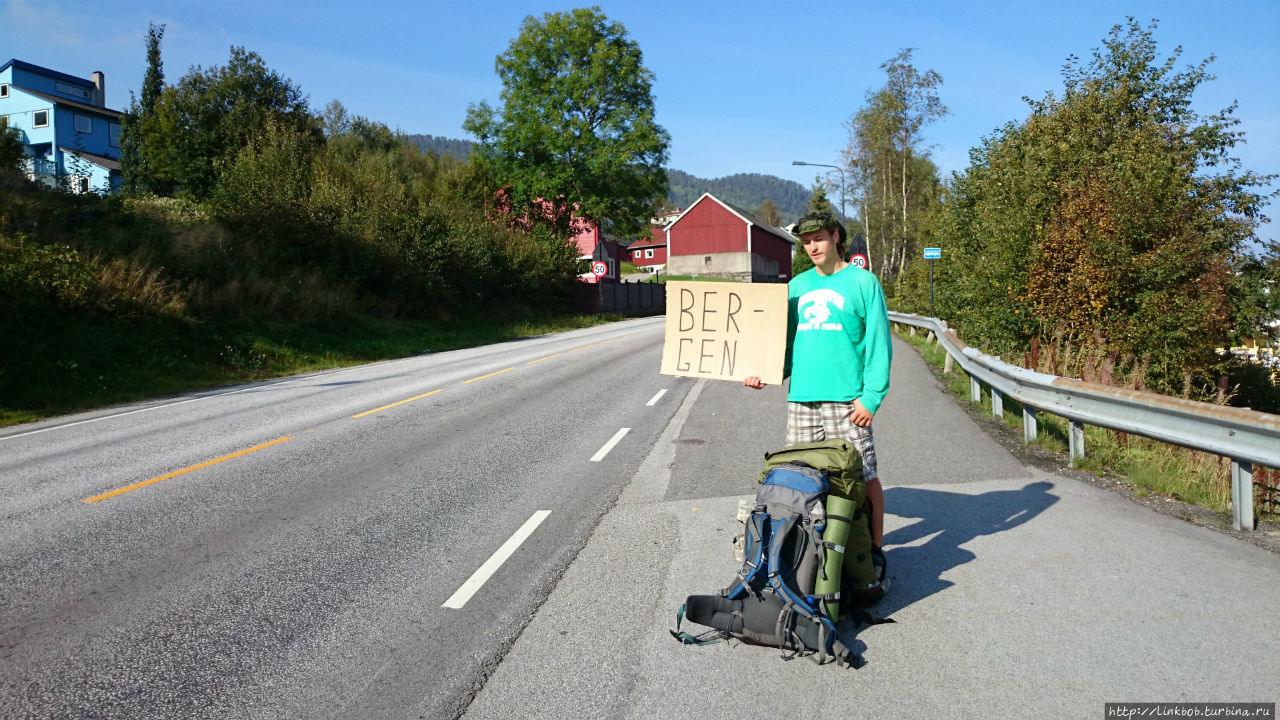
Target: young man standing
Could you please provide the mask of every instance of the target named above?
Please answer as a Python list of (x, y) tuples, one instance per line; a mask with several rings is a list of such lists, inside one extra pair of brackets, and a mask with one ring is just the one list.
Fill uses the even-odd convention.
[[(892, 353), (889, 323), (883, 291), (873, 274), (844, 260), (843, 228), (831, 213), (817, 212), (802, 217), (794, 230), (815, 266), (789, 281), (789, 319), (787, 369), (790, 379), (786, 445), (836, 438), (848, 439), (862, 455), (868, 500), (872, 504), (871, 529), (873, 542), (879, 548), (883, 535), (884, 495), (878, 476), (871, 424), (888, 390)], [(744, 386), (760, 389), (766, 385), (757, 376), (744, 379)]]

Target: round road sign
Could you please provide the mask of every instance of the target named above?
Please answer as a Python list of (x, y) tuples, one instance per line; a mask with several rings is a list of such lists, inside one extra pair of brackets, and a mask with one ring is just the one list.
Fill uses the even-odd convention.
[(602, 261), (593, 261), (591, 271), (598, 278), (607, 275), (609, 270), (607, 262)]
[(868, 265), (868, 261), (866, 256), (860, 253), (855, 253), (850, 258), (850, 263), (862, 269), (866, 269)]

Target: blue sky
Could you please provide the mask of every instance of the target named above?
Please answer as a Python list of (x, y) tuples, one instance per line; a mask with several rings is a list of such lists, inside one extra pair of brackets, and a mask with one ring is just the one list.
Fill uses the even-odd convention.
[[(1008, 121), (1024, 119), (1027, 107), (1022, 98), (1061, 92), (1061, 67), (1071, 53), (1085, 58), (1127, 16), (1160, 22), (1155, 36), (1163, 56), (1182, 46), (1181, 68), (1215, 54), (1211, 69), (1218, 77), (1198, 90), (1193, 105), (1205, 115), (1236, 102), (1247, 144), (1236, 149), (1246, 168), (1261, 173), (1280, 173), (1280, 3), (1276, 0), (1009, 2), (788, 2), (649, 2), (599, 2), (607, 16), (625, 25), (656, 77), (654, 89), (658, 120), (671, 133), (670, 166), (708, 179), (745, 171), (772, 174), (810, 185), (820, 168), (792, 167), (792, 160), (836, 164), (847, 141), (846, 121), (862, 106), (866, 92), (883, 84), (882, 63), (903, 48), (915, 48), (916, 67), (936, 70), (945, 80), (939, 93), (951, 114), (925, 130), (934, 160), (945, 173), (965, 169), (970, 148)], [(106, 73), (108, 105), (122, 109), (139, 86), (145, 68), (144, 39), (148, 20), (168, 25), (162, 48), (167, 80), (174, 83), (193, 66), (224, 65), (230, 45), (243, 45), (302, 88), (316, 109), (337, 98), (352, 112), (408, 132), (459, 138), (468, 103), (500, 103), (494, 60), (515, 36), (524, 17), (581, 5), (526, 2), (326, 2), (207, 0), (132, 1), (0, 0), (0, 58), (14, 57), (85, 78), (96, 69)], [(1277, 238), (1276, 223), (1261, 229), (1262, 237)]]

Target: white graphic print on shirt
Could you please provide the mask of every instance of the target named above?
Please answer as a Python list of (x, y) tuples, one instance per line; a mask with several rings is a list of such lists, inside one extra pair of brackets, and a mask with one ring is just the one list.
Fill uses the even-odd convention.
[(826, 330), (839, 331), (844, 329), (840, 322), (828, 322), (832, 314), (830, 305), (834, 305), (838, 309), (843, 310), (845, 298), (836, 291), (828, 289), (818, 289), (802, 294), (798, 300), (797, 311), (802, 322), (797, 327), (797, 331), (816, 330)]

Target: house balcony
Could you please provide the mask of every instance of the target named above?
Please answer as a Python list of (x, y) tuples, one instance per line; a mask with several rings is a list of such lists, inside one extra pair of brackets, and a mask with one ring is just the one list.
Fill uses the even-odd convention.
[(25, 157), (23, 171), (29, 180), (46, 185), (53, 186), (57, 184), (58, 173), (56, 163), (51, 160), (40, 157)]

